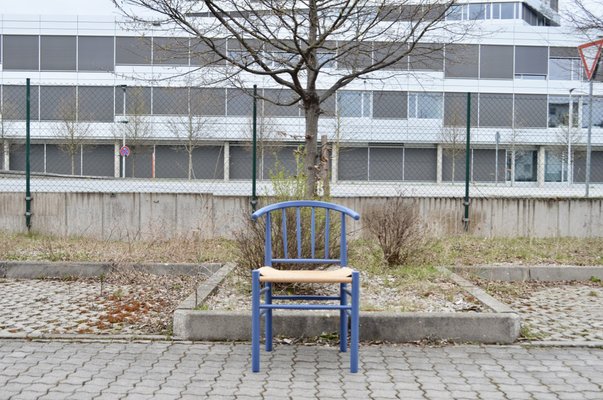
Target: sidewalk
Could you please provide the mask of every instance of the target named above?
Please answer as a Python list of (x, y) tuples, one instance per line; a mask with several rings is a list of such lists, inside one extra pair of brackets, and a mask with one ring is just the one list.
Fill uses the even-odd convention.
[(508, 399), (603, 399), (603, 349), (585, 348), (526, 348), (518, 346), (453, 346), (433, 348), (407, 345), (361, 346), (361, 367), (358, 374), (348, 373), (348, 354), (339, 354), (337, 348), (320, 346), (293, 346), (277, 345), (272, 353), (262, 353), (262, 373), (250, 373), (250, 348), (248, 344), (223, 344), (166, 342), (122, 343), (112, 341), (82, 342), (0, 340), (0, 399), (153, 399), (157, 400), (172, 399), (342, 399)]

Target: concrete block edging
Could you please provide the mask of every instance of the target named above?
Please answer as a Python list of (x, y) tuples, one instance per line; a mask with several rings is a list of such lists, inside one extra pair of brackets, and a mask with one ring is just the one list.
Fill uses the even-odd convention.
[(469, 266), (455, 267), (454, 270), (459, 271), (468, 272), (486, 280), (505, 281), (511, 282), (518, 281), (538, 281), (547, 282), (570, 281), (587, 281), (593, 278), (603, 279), (603, 266), (579, 266), (557, 265), (487, 265), (485, 266)]
[[(520, 325), (520, 318), (518, 314), (470, 283), (445, 269), (459, 285), (492, 311), (481, 313), (430, 313), (408, 312), (401, 313), (385, 312), (370, 312), (361, 313), (361, 340), (372, 341), (378, 340), (396, 343), (411, 342), (423, 340), (445, 340), (462, 343), (469, 342), (511, 344), (519, 337)], [(234, 264), (227, 264), (201, 285), (197, 292), (183, 302), (174, 313), (174, 337), (183, 340), (216, 341), (250, 341), (251, 316), (249, 311), (195, 310), (195, 307), (212, 294), (234, 268)], [(281, 315), (276, 309), (273, 324), (275, 335), (294, 337), (315, 337), (327, 332), (336, 332), (338, 325), (338, 313), (322, 311), (313, 312), (303, 311), (287, 312)]]

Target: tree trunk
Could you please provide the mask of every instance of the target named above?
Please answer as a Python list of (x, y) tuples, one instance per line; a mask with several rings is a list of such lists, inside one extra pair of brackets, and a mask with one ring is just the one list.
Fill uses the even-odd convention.
[(71, 156), (71, 175), (75, 175), (75, 153), (72, 153)]
[(192, 164), (192, 147), (188, 152), (188, 180), (191, 180), (192, 178), (193, 165)]
[(322, 194), (323, 198), (330, 198), (329, 166), (330, 152), (330, 147), (328, 144), (326, 135), (321, 135), (321, 144), (320, 167), (319, 172), (322, 189)]
[(304, 167), (306, 175), (306, 195), (308, 198), (312, 198), (316, 197), (316, 187), (318, 166), (317, 165), (317, 141), (318, 123), (320, 112), (320, 107), (318, 95), (313, 96), (309, 96), (304, 102), (305, 120), (306, 125), (305, 146)]

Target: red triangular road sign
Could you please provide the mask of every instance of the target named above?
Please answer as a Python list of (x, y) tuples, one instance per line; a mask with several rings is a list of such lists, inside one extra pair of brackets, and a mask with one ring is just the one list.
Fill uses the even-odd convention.
[(578, 50), (584, 66), (586, 74), (587, 80), (591, 79), (596, 68), (600, 57), (602, 52), (603, 44), (603, 39), (595, 41), (578, 46)]

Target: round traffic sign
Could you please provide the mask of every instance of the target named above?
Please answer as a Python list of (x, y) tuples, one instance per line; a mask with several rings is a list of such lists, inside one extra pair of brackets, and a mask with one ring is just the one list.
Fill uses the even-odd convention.
[(119, 151), (120, 155), (124, 157), (128, 157), (130, 154), (130, 148), (127, 146), (122, 146)]

